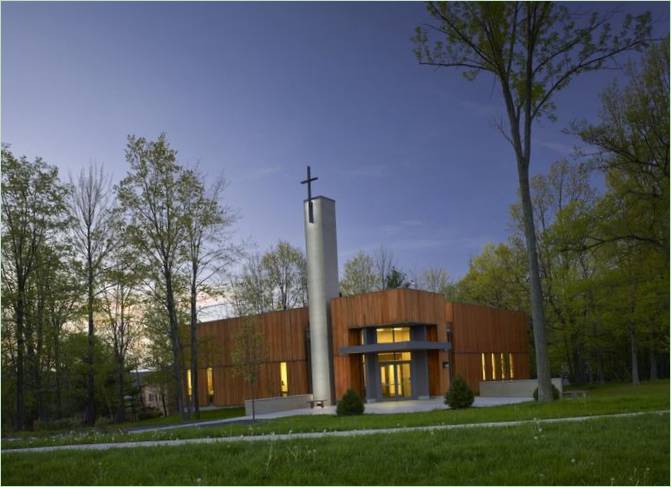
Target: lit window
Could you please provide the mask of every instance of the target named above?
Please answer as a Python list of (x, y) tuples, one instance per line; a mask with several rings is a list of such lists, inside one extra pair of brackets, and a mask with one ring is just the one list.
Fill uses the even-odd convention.
[(212, 397), (214, 394), (213, 373), (213, 369), (208, 367), (207, 372), (207, 381), (208, 395)]
[(192, 385), (191, 374), (191, 370), (187, 370), (187, 395), (190, 396), (192, 395)]
[(509, 375), (512, 380), (514, 377), (514, 373), (513, 354), (511, 353), (509, 353)]
[(504, 355), (503, 353), (500, 353), (500, 357), (501, 375), (501, 379), (506, 379), (506, 367)]
[(377, 343), (390, 343), (410, 341), (410, 327), (395, 327), (393, 328), (380, 328), (376, 329), (376, 339)]
[(384, 353), (378, 353), (378, 358), (379, 362), (384, 362), (405, 361), (411, 361), (411, 352), (386, 352)]
[(491, 353), (491, 358), (492, 376), (492, 380), (497, 380), (496, 367), (496, 363), (495, 354), (493, 353)]
[(486, 362), (485, 353), (481, 353), (482, 373), (482, 380), (485, 381), (486, 381)]
[(280, 370), (281, 392), (282, 396), (288, 395), (288, 383), (287, 362), (280, 362)]

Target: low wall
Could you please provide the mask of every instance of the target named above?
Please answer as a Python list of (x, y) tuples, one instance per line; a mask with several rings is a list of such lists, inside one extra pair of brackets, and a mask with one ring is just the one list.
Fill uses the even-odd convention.
[[(481, 381), (479, 387), (481, 397), (533, 397), (533, 393), (538, 385), (537, 379), (526, 379), (524, 380), (511, 380), (489, 381)], [(560, 396), (563, 391), (561, 378), (552, 378), (552, 383), (560, 391)]]
[[(312, 394), (304, 394), (302, 395), (292, 395), (284, 397), (276, 397), (257, 399), (255, 401), (255, 410), (256, 414), (265, 414), (282, 411), (305, 408), (309, 407), (308, 402), (312, 400)], [(245, 414), (249, 416), (252, 414), (252, 400), (245, 400)]]

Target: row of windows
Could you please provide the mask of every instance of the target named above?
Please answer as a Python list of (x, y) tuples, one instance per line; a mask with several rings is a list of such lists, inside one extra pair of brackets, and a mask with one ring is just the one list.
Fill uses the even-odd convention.
[[(288, 385), (288, 375), (287, 362), (280, 362), (279, 366), (280, 384), (280, 394), (284, 396), (288, 395), (289, 390)], [(214, 379), (213, 370), (211, 367), (206, 369), (207, 387), (209, 400), (212, 401), (214, 396)], [(187, 393), (189, 397), (192, 395), (192, 383), (191, 370), (187, 370), (186, 378), (187, 380)]]
[(482, 380), (498, 380), (513, 379), (515, 378), (513, 354), (511, 353), (481, 353), (482, 375)]

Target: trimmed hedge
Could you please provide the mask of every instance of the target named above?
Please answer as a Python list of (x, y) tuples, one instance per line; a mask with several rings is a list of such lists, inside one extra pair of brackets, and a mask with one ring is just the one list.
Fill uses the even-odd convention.
[(349, 388), (337, 405), (336, 412), (338, 416), (361, 415), (364, 411), (364, 405), (362, 400), (355, 391)]
[(449, 390), (445, 396), (445, 402), (451, 409), (469, 408), (473, 403), (474, 399), (474, 395), (465, 381), (461, 377), (457, 375), (453, 380)]

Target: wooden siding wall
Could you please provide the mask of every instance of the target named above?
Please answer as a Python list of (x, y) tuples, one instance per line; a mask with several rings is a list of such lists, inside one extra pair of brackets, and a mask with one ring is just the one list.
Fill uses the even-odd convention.
[[(334, 359), (335, 396), (339, 399), (353, 383), (354, 377), (361, 374), (359, 362), (339, 353), (341, 347), (357, 344), (357, 335), (350, 332), (350, 328), (356, 328), (403, 323), (415, 323), (434, 324), (435, 334), (442, 341), (446, 341), (446, 308), (444, 299), (439, 294), (407, 289), (395, 289), (333, 299), (330, 304), (331, 311), (332, 340)], [(429, 359), (430, 367), (430, 384), (437, 384), (435, 391), (446, 391), (449, 384), (448, 371), (439, 366), (443, 361), (447, 361), (448, 352), (437, 352), (434, 357)], [(360, 384), (359, 378), (355, 384)]]
[[(280, 362), (287, 362), (289, 394), (304, 394), (308, 392), (305, 334), (308, 326), (308, 308), (274, 312), (259, 315), (256, 323), (264, 337), (266, 363), (261, 365), (257, 387), (257, 397), (270, 397), (280, 395)], [(198, 332), (200, 348), (201, 366), (199, 373), (199, 401), (202, 406), (208, 404), (206, 367), (213, 367), (214, 405), (219, 406), (239, 405), (252, 396), (250, 386), (242, 379), (235, 375), (231, 358), (231, 353), (234, 347), (234, 338), (244, 318), (235, 318), (202, 323), (199, 327)]]
[[(478, 391), (481, 374), (481, 353), (504, 352), (514, 354), (515, 378), (529, 378), (527, 319), (525, 313), (494, 309), (483, 306), (447, 302), (438, 294), (408, 289), (397, 289), (333, 299), (330, 304), (335, 395), (338, 400), (350, 386), (359, 393), (363, 392), (361, 361), (360, 355), (340, 355), (340, 347), (360, 344), (360, 327), (408, 323), (427, 324), (427, 340), (446, 342), (448, 322), (452, 330), (453, 352), (429, 351), (428, 356), (430, 395), (443, 395), (449, 387), (449, 371), (441, 365), (452, 357), (452, 373), (461, 375), (474, 391)], [(309, 384), (305, 338), (309, 320), (307, 307), (293, 310), (268, 313), (259, 316), (257, 322), (266, 344), (266, 363), (262, 365), (257, 390), (257, 397), (270, 397), (280, 395), (280, 362), (287, 361), (289, 388), (289, 394), (308, 394)], [(231, 360), (234, 338), (243, 318), (235, 318), (204, 323), (199, 326), (201, 369), (199, 373), (199, 398), (202, 405), (208, 404), (206, 367), (213, 367), (215, 395), (213, 404), (219, 406), (238, 405), (251, 396), (250, 386), (234, 374)]]
[[(514, 370), (516, 379), (529, 378), (528, 333), (528, 316), (522, 312), (498, 309), (485, 306), (460, 303), (449, 303), (452, 308), (452, 318), (454, 361), (455, 374), (461, 375), (475, 392), (479, 393), (479, 383), (482, 379), (482, 366), (481, 353), (513, 353)], [(488, 355), (486, 365), (490, 368), (490, 359)], [(491, 373), (488, 368), (486, 373), (488, 378)], [(497, 367), (497, 377), (501, 376)]]

